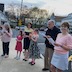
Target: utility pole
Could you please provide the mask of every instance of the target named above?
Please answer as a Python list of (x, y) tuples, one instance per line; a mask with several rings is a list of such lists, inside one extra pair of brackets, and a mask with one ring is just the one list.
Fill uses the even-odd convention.
[(23, 0), (21, 0), (21, 4), (20, 13), (19, 24), (19, 28), (20, 30), (20, 26), (22, 25), (22, 20), (21, 16), (22, 12), (23, 2)]
[(22, 10), (23, 4), (23, 0), (21, 0), (21, 4), (20, 13), (20, 19), (21, 17)]

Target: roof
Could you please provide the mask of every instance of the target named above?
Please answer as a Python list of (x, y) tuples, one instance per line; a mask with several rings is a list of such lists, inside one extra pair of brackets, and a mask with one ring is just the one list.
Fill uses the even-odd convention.
[(67, 17), (59, 16), (55, 16), (55, 18), (54, 18), (56, 22), (61, 22), (62, 18), (63, 19)]
[(57, 22), (61, 22), (62, 19), (66, 18), (66, 16), (57, 16), (53, 13), (50, 18), (51, 19), (53, 19)]
[(67, 17), (62, 20), (72, 20), (72, 13), (70, 13)]

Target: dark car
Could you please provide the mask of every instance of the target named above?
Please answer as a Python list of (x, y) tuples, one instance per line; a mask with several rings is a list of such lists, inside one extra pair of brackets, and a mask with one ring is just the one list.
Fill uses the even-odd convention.
[(42, 27), (38, 30), (42, 31), (46, 31), (48, 28), (46, 27)]

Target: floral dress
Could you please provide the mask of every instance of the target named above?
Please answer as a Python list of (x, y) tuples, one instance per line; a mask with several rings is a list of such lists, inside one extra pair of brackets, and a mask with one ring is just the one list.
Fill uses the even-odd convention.
[[(34, 42), (33, 40), (30, 41), (29, 54), (29, 58), (34, 58), (35, 59), (40, 58), (40, 51), (38, 47), (38, 42)], [(39, 38), (39, 35), (34, 35), (36, 36), (31, 36), (35, 38), (37, 38), (35, 37)]]

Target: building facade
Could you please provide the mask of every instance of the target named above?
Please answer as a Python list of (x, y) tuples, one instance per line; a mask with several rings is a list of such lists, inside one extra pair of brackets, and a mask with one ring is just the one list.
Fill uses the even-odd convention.
[(1, 11), (0, 12), (0, 24), (3, 24), (4, 22), (8, 22), (8, 20), (4, 13)]
[(55, 25), (58, 27), (60, 27), (62, 19), (66, 18), (66, 16), (57, 16), (53, 13), (50, 18), (50, 19), (55, 20)]
[(66, 18), (62, 19), (61, 23), (62, 21), (62, 23), (65, 22), (69, 22), (70, 26), (70, 33), (72, 33), (72, 13), (70, 13)]

